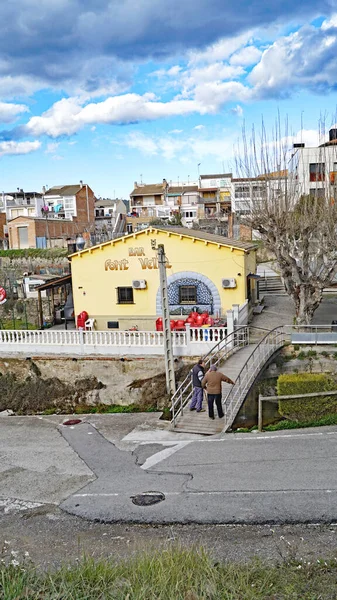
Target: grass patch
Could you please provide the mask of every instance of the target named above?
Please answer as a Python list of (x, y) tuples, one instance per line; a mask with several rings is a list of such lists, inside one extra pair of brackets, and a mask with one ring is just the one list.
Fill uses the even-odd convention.
[[(148, 407), (144, 409), (139, 405), (132, 404), (124, 406), (122, 405), (109, 405), (103, 404), (91, 405), (82, 405), (78, 405), (73, 407), (72, 414), (90, 414), (123, 413), (155, 412), (157, 411), (157, 407)], [(59, 410), (55, 408), (49, 408), (41, 413), (45, 415), (60, 414), (68, 414), (69, 410), (65, 409)]]
[(15, 319), (15, 324), (12, 320), (7, 320), (3, 319), (1, 320), (0, 321), (0, 329), (7, 330), (27, 330), (27, 324), (28, 326), (28, 330), (35, 330), (39, 328), (35, 325), (31, 323), (26, 323), (26, 321), (21, 319)]
[(281, 430), (302, 428), (311, 427), (315, 427), (333, 425), (337, 425), (337, 414), (333, 414), (322, 417), (318, 419), (310, 419), (302, 421), (283, 420), (277, 423), (263, 427), (263, 430), (268, 431), (274, 431)]
[(11, 259), (26, 258), (33, 258), (37, 257), (42, 258), (47, 258), (51, 259), (55, 258), (66, 257), (69, 251), (65, 248), (57, 248), (43, 249), (31, 248), (29, 249), (18, 249), (0, 250), (0, 257), (6, 257)]
[(336, 598), (336, 585), (337, 571), (336, 558), (326, 561), (320, 560), (312, 563), (297, 559), (285, 560), (273, 567), (257, 560), (246, 564), (224, 563), (214, 563), (210, 555), (203, 549), (184, 549), (172, 547), (164, 551), (153, 553), (145, 553), (124, 561), (83, 559), (73, 566), (68, 565), (54, 572), (39, 572), (31, 565), (1, 565), (0, 570), (0, 598), (7, 600), (87, 600), (294, 600), (326, 600)]

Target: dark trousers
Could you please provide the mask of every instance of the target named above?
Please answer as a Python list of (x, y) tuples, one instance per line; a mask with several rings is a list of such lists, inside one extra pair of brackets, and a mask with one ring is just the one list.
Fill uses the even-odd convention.
[(208, 394), (208, 405), (209, 417), (214, 418), (214, 401), (215, 401), (217, 408), (219, 418), (222, 418), (224, 415), (222, 407), (222, 394)]

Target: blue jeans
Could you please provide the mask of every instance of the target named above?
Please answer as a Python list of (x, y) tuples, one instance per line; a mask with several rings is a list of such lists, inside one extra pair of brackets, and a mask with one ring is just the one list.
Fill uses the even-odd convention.
[(190, 405), (190, 409), (196, 408), (197, 412), (201, 410), (202, 406), (203, 396), (203, 389), (198, 387), (194, 387), (193, 391), (192, 400)]

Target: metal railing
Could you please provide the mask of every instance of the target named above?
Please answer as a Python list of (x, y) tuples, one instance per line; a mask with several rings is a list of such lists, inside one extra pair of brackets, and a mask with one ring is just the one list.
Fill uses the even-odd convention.
[[(217, 343), (208, 353), (204, 358), (206, 367), (213, 365), (217, 366), (221, 362), (225, 360), (238, 349), (249, 344), (249, 326), (244, 326), (238, 328), (232, 333)], [(171, 423), (176, 427), (176, 420), (178, 417), (183, 415), (184, 409), (191, 399), (193, 392), (193, 386), (190, 372), (180, 385), (175, 393), (172, 397), (171, 415), (172, 415)]]
[(225, 417), (225, 426), (223, 431), (227, 431), (231, 426), (241, 407), (241, 406), (257, 376), (270, 357), (280, 348), (283, 346), (286, 340), (286, 334), (283, 326), (279, 326), (268, 332), (257, 345), (241, 370), (234, 384), (223, 402)]
[(287, 327), (287, 331), (289, 330), (291, 342), (293, 344), (315, 345), (322, 344), (337, 344), (337, 324), (332, 323), (331, 325), (297, 325)]

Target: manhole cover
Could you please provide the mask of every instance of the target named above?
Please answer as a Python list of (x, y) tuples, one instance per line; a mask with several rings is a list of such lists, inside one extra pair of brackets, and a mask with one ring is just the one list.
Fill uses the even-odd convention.
[(63, 425), (70, 426), (78, 424), (82, 422), (81, 419), (71, 419), (69, 420), (68, 420), (64, 422), (63, 421)]
[(164, 493), (155, 491), (149, 491), (131, 497), (133, 505), (134, 504), (140, 506), (148, 506), (159, 503), (160, 502), (166, 499)]

